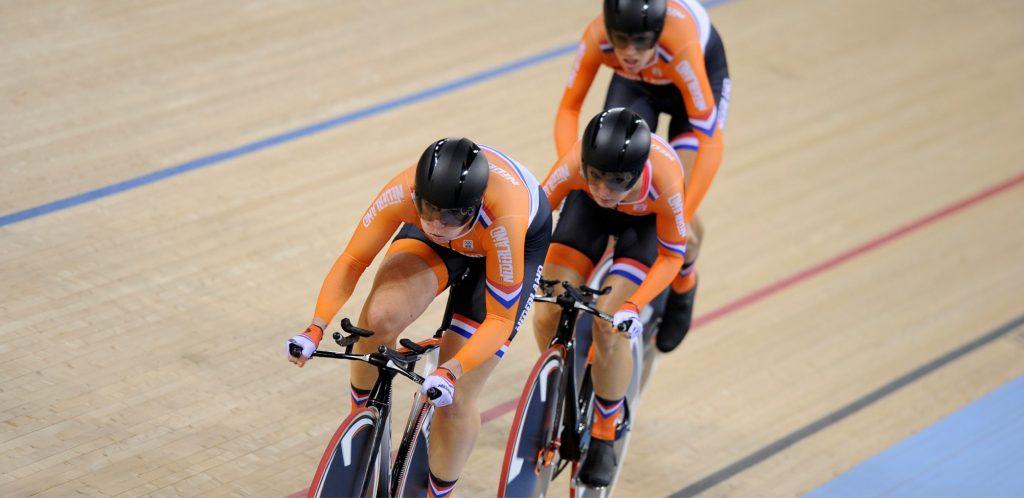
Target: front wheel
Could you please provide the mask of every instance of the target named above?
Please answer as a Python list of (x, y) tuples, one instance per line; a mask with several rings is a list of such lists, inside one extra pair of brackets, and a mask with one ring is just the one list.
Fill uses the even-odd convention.
[(378, 409), (370, 407), (364, 407), (353, 411), (341, 424), (330, 441), (319, 464), (308, 492), (308, 497), (335, 496), (370, 497), (376, 495), (380, 482), (381, 464), (386, 464), (388, 452), (383, 444), (376, 454), (373, 450), (373, 438), (381, 423)]
[(537, 497), (544, 496), (556, 467), (557, 448), (553, 444), (558, 435), (558, 429), (555, 425), (559, 419), (558, 400), (561, 395), (561, 376), (565, 370), (564, 349), (555, 345), (538, 359), (523, 389), (509, 435), (498, 488), (497, 497)]
[(412, 411), (392, 466), (391, 488), (391, 496), (398, 497), (427, 497), (427, 486), (429, 475), (429, 464), (428, 459), (430, 423), (433, 415), (433, 406), (427, 401), (426, 397), (417, 392), (415, 396)]

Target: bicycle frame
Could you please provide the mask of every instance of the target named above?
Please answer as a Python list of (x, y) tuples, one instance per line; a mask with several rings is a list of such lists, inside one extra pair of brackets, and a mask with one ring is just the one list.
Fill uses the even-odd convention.
[[(499, 495), (543, 494), (548, 482), (553, 479), (566, 467), (568, 462), (578, 460), (580, 443), (587, 444), (589, 440), (589, 414), (592, 402), (592, 393), (586, 381), (577, 382), (574, 333), (581, 311), (611, 321), (611, 316), (600, 312), (588, 304), (590, 296), (605, 292), (582, 287), (582, 291), (568, 285), (560, 296), (545, 295), (537, 296), (535, 300), (557, 304), (562, 308), (556, 332), (548, 348), (535, 365), (525, 386), (508, 441), (499, 490)], [(541, 281), (549, 293), (553, 285), (551, 281)], [(523, 471), (526, 463), (532, 464), (532, 473)], [(560, 463), (554, 464), (557, 455)]]
[[(350, 352), (359, 335), (366, 336), (373, 334), (354, 327), (347, 319), (342, 321), (342, 328), (354, 334), (339, 340), (340, 334), (335, 333), (335, 340), (345, 348), (345, 352), (315, 351), (313, 356), (366, 362), (378, 369), (378, 377), (369, 394), (366, 406), (353, 411), (341, 425), (330, 443), (321, 460), (309, 491), (309, 496), (316, 496), (324, 492), (325, 484), (331, 484), (331, 492), (335, 492), (334, 487), (344, 488), (346, 494), (359, 493), (365, 495), (387, 496), (398, 491), (392, 484), (397, 484), (389, 470), (390, 440), (390, 422), (393, 380), (396, 375), (402, 375), (419, 384), (423, 383), (423, 378), (412, 370), (422, 356), (436, 352), (440, 341), (435, 337), (417, 344), (403, 338), (403, 348), (394, 351), (382, 345), (377, 352), (359, 355)], [(370, 455), (368, 461), (357, 462), (356, 469), (358, 482), (346, 481), (343, 475), (340, 481), (331, 470), (340, 444), (343, 455), (343, 464), (347, 467), (353, 443), (353, 434), (365, 425), (370, 425), (372, 432), (369, 436), (369, 448), (364, 455)], [(408, 433), (405, 439), (414, 439)]]
[[(550, 483), (572, 463), (571, 495), (577, 498), (609, 495), (622, 467), (618, 467), (611, 485), (603, 488), (591, 488), (574, 479), (579, 464), (583, 462), (590, 443), (590, 429), (594, 407), (594, 393), (589, 355), (593, 338), (591, 320), (600, 319), (611, 321), (612, 317), (593, 308), (591, 303), (593, 296), (605, 293), (586, 286), (575, 288), (563, 284), (564, 292), (557, 296), (550, 295), (554, 282), (542, 281), (547, 294), (534, 297), (538, 301), (556, 304), (561, 308), (555, 333), (546, 352), (538, 359), (524, 386), (509, 435), (499, 485), (499, 496), (544, 496)], [(632, 413), (653, 364), (653, 341), (667, 290), (641, 311), (645, 336), (629, 339), (633, 360), (633, 374), (623, 405), (623, 415), (616, 428), (615, 452), (621, 463), (627, 449), (632, 423)], [(597, 288), (602, 284), (611, 265), (609, 261), (599, 267), (588, 284)], [(523, 467), (533, 463), (532, 475), (523, 472)], [(547, 398), (539, 393), (547, 390)]]

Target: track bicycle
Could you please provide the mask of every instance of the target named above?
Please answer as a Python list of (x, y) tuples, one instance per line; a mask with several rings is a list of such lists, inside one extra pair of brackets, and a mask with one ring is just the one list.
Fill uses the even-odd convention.
[[(403, 337), (399, 342), (402, 348), (394, 349), (381, 345), (376, 352), (365, 354), (352, 354), (352, 347), (359, 339), (372, 336), (374, 332), (357, 327), (346, 317), (341, 322), (341, 328), (348, 334), (344, 337), (337, 331), (332, 336), (336, 343), (344, 349), (342, 353), (320, 350), (314, 352), (312, 356), (365, 362), (378, 368), (378, 378), (370, 392), (365, 406), (354, 410), (343, 420), (331, 439), (316, 470), (308, 492), (308, 497), (335, 496), (358, 497), (426, 496), (428, 474), (427, 457), (429, 426), (434, 407), (418, 390), (399, 446), (392, 461), (390, 419), (393, 378), (399, 374), (421, 385), (424, 378), (415, 372), (416, 363), (426, 356), (425, 372), (436, 367), (441, 334), (447, 326), (440, 328), (432, 338), (417, 342)], [(435, 387), (427, 392), (428, 399), (434, 399), (441, 394)], [(300, 346), (290, 345), (290, 352), (294, 357), (301, 353)]]
[(610, 287), (599, 288), (611, 265), (611, 261), (607, 261), (595, 271), (590, 284), (577, 287), (562, 281), (563, 293), (553, 296), (554, 286), (560, 282), (541, 279), (542, 294), (535, 297), (535, 301), (555, 304), (562, 308), (555, 336), (549, 347), (536, 362), (522, 391), (508, 440), (498, 487), (498, 497), (545, 497), (550, 482), (571, 466), (570, 494), (575, 497), (593, 497), (610, 495), (622, 466), (633, 421), (633, 413), (655, 360), (654, 339), (667, 293), (663, 293), (641, 312), (641, 318), (644, 322), (644, 336), (630, 340), (633, 359), (633, 375), (625, 397), (623, 413), (616, 426), (615, 454), (619, 464), (611, 484), (603, 488), (591, 488), (576, 480), (576, 474), (589, 448), (594, 402), (590, 355), (593, 318), (610, 321), (613, 317), (593, 307), (595, 297), (610, 292)]

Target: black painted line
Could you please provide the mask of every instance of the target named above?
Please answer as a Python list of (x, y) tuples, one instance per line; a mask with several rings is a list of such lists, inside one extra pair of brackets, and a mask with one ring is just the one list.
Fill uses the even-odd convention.
[(852, 402), (732, 463), (683, 488), (669, 496), (673, 498), (694, 496), (715, 486), (783, 451), (793, 445), (854, 414), (908, 385), (952, 362), (1004, 336), (1024, 324), (1024, 313), (997, 328), (909, 372)]

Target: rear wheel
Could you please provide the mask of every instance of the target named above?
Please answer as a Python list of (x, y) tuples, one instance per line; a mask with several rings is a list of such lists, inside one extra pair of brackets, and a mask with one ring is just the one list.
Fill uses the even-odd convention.
[(363, 497), (374, 496), (380, 483), (379, 477), (381, 465), (387, 461), (379, 457), (388, 454), (384, 445), (374, 455), (373, 448), (373, 436), (381, 422), (379, 413), (376, 408), (364, 407), (353, 411), (341, 424), (329, 442), (314, 476), (308, 493), (309, 497), (330, 496), (346, 496)]
[(560, 429), (555, 426), (560, 416), (556, 409), (561, 392), (560, 385), (565, 366), (562, 347), (556, 345), (540, 357), (532, 370), (521, 395), (507, 444), (497, 493), (498, 497), (538, 497), (544, 495), (556, 468), (558, 451), (554, 443)]

